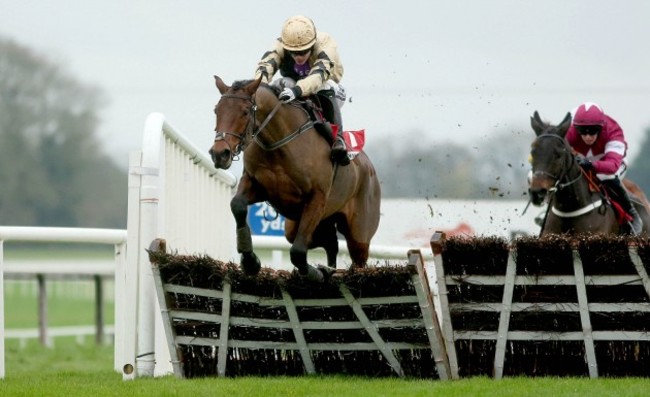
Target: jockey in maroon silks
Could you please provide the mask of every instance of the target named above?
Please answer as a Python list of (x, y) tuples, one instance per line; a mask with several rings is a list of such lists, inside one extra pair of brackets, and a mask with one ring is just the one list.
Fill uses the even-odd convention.
[(572, 123), (566, 135), (566, 139), (579, 156), (578, 162), (583, 169), (595, 171), (596, 175), (616, 197), (617, 201), (628, 214), (632, 215), (633, 219), (630, 223), (631, 230), (633, 235), (639, 235), (642, 229), (642, 221), (636, 209), (630, 200), (629, 196), (621, 181), (627, 168), (625, 160), (627, 152), (627, 144), (622, 129), (616, 121), (605, 113), (600, 106), (594, 103), (588, 102), (582, 104), (575, 110)]

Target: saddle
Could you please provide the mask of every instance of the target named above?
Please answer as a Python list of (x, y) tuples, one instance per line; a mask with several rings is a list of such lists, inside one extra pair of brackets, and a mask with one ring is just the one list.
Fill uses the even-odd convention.
[(309, 95), (307, 100), (303, 102), (303, 107), (307, 112), (314, 123), (314, 127), (319, 134), (323, 136), (330, 145), (332, 145), (337, 134), (339, 126), (333, 116), (333, 105), (328, 97), (319, 94)]
[[(334, 90), (321, 90), (319, 93), (311, 95), (304, 100), (300, 101), (295, 101), (306, 111), (314, 125), (315, 130), (332, 146), (340, 128), (342, 128), (342, 123), (340, 119), (340, 111), (335, 110), (334, 102)], [(342, 131), (343, 137), (348, 149), (348, 155), (352, 160), (358, 153), (362, 151), (365, 143), (365, 130)], [(266, 86), (274, 91), (277, 96), (281, 91), (279, 87), (271, 84)]]

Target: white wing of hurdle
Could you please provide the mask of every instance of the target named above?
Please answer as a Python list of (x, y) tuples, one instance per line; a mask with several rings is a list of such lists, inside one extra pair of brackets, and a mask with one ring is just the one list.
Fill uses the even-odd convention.
[(172, 368), (154, 288), (152, 270), (146, 250), (154, 239), (161, 237), (166, 239), (169, 247), (179, 253), (203, 254), (226, 260), (234, 258), (235, 246), (234, 222), (228, 205), (237, 181), (232, 174), (214, 168), (206, 154), (208, 148), (198, 149), (168, 123), (161, 113), (150, 114), (145, 123), (142, 151), (130, 154), (127, 235), (127, 265), (123, 274), (116, 274), (116, 291), (122, 288), (123, 294), (116, 293), (116, 300), (122, 299), (123, 327), (115, 330), (115, 368), (127, 379), (143, 376), (161, 375), (172, 372)]

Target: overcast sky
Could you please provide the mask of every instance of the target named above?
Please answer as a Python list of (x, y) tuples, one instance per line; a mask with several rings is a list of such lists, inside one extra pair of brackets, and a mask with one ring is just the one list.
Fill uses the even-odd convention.
[(337, 40), (345, 70), (343, 83), (351, 100), (343, 109), (345, 129), (366, 129), (367, 140), (389, 137), (419, 145), (428, 144), (434, 150), (437, 142), (465, 143), (478, 148), (498, 130), (533, 134), (528, 121), (534, 110), (539, 110), (542, 117), (556, 123), (581, 102), (596, 101), (624, 127), (634, 157), (650, 121), (650, 52), (646, 43), (650, 36), (650, 0), (546, 0), (542, 1), (504, 0), (477, 1), (461, 0), (384, 1), (376, 0), (285, 1), (143, 0), (68, 0), (64, 1), (0, 0), (0, 33), (62, 64), (83, 83), (97, 85), (106, 93), (110, 103), (102, 111), (101, 137), (113, 157), (126, 168), (129, 151), (140, 149), (145, 118), (150, 112), (161, 112), (198, 147), (207, 150), (212, 141), (215, 121), (212, 109), (219, 97), (212, 75), (219, 75), (227, 82), (252, 77), (258, 59), (279, 34), (283, 21), (294, 13), (312, 17), (318, 29), (329, 33)]

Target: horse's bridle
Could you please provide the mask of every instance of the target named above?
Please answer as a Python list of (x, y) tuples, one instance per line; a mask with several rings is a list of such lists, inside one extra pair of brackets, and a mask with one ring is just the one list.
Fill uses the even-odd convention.
[(258, 136), (274, 116), (284, 102), (278, 102), (257, 129), (255, 129), (256, 115), (257, 107), (254, 96), (234, 94), (222, 94), (220, 101), (225, 98), (245, 100), (251, 102), (251, 112), (249, 112), (249, 117), (243, 133), (239, 133), (226, 131), (216, 131), (215, 142), (225, 139), (226, 136), (238, 137), (239, 141), (234, 150), (226, 140), (231, 152), (231, 157), (233, 161), (238, 160), (238, 156), (248, 145), (251, 137), (264, 151), (269, 151), (274, 150), (288, 143), (304, 132), (313, 127), (314, 123), (310, 118), (306, 110), (301, 105), (294, 105), (296, 101), (289, 104), (299, 108), (307, 114), (307, 121), (292, 133), (277, 141), (271, 144), (268, 144), (260, 140)]
[[(240, 153), (247, 146), (255, 124), (257, 106), (255, 102), (254, 97), (245, 95), (233, 94), (222, 94), (220, 101), (224, 99), (238, 99), (247, 101), (251, 103), (251, 106), (248, 119), (245, 127), (243, 133), (232, 132), (230, 131), (216, 131), (214, 142), (224, 140), (228, 146), (231, 152), (231, 160), (237, 160)], [(225, 140), (226, 136), (231, 136), (237, 138), (239, 142), (233, 150), (229, 142)]]
[[(577, 177), (564, 183), (561, 183), (562, 180), (566, 178), (569, 172), (574, 166), (578, 166), (575, 161), (571, 161), (569, 165), (563, 172), (559, 177), (546, 171), (537, 171), (533, 172), (533, 177), (538, 176), (545, 176), (556, 181), (553, 187), (549, 189), (549, 192), (554, 192), (561, 189), (568, 187), (577, 182), (583, 175), (581, 170)], [(564, 143), (565, 142), (564, 138), (554, 134), (542, 134), (537, 137), (537, 141), (538, 140), (545, 137), (552, 137), (560, 140)]]
[[(574, 161), (570, 161), (569, 167), (566, 167), (563, 173), (558, 177), (545, 171), (538, 171), (533, 173), (533, 177), (536, 175), (544, 175), (552, 179), (555, 179), (555, 183), (553, 187), (549, 189), (549, 193), (553, 194), (562, 189), (570, 186), (580, 180), (585, 175), (585, 171)], [(590, 212), (602, 206), (602, 199), (589, 204), (586, 206), (570, 212), (561, 211), (554, 206), (548, 208), (557, 216), (563, 218), (573, 218)], [(562, 184), (561, 180), (565, 179), (573, 167), (579, 167), (579, 173), (577, 177)], [(559, 139), (565, 144), (565, 140), (564, 138), (554, 134), (542, 134), (544, 135), (539, 135), (537, 139), (541, 139), (543, 137), (553, 137)]]

